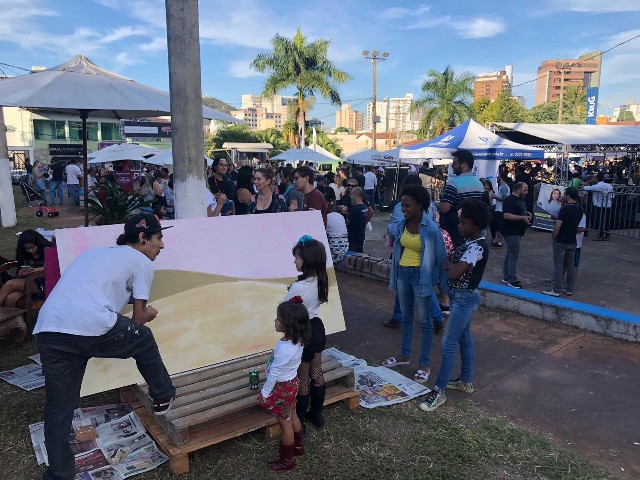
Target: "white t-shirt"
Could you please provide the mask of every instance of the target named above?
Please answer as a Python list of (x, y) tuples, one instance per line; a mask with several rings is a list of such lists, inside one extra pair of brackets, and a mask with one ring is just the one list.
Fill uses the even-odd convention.
[(365, 181), (364, 190), (371, 190), (375, 189), (377, 183), (377, 179), (376, 175), (372, 172), (369, 171), (364, 174)]
[(500, 185), (496, 194), (496, 198), (494, 199), (495, 203), (495, 212), (503, 212), (503, 203), (506, 198), (510, 195), (510, 190), (509, 185), (505, 183)]
[(342, 192), (341, 191), (341, 190), (336, 183), (332, 183), (328, 185), (334, 190), (336, 197), (336, 201), (340, 201)]
[(320, 305), (318, 294), (318, 283), (316, 277), (311, 277), (306, 279), (297, 281), (291, 285), (287, 294), (284, 299), (285, 302), (295, 296), (300, 296), (303, 300), (303, 305), (307, 308), (310, 319), (319, 316), (318, 313)]
[(300, 366), (303, 349), (302, 343), (294, 344), (289, 340), (280, 339), (276, 345), (273, 353), (267, 364), (266, 373), (266, 380), (261, 391), (262, 397), (267, 397), (271, 394), (276, 382), (282, 382), (291, 380), (297, 376), (298, 367)]
[(47, 332), (56, 332), (84, 336), (99, 336), (105, 334), (115, 325), (118, 313), (127, 305), (131, 296), (139, 300), (148, 300), (154, 273), (152, 261), (142, 253), (129, 246), (117, 246), (92, 249), (85, 252), (67, 268), (40, 310), (34, 333)]
[[(581, 248), (583, 243), (584, 236), (584, 232), (578, 232), (576, 235), (576, 248)], [(578, 226), (578, 228), (586, 228), (586, 216), (584, 213), (583, 215), (580, 222)]]
[(344, 216), (342, 214), (335, 212), (331, 212), (327, 214), (327, 222), (326, 231), (328, 237), (332, 236), (347, 235), (347, 228)]
[(205, 202), (207, 207), (209, 207), (213, 211), (215, 210), (217, 206), (217, 202), (213, 194), (209, 189), (205, 189)]
[(66, 166), (65, 169), (67, 178), (65, 182), (69, 185), (79, 185), (80, 181), (79, 179), (82, 175), (82, 172), (78, 165), (71, 163)]

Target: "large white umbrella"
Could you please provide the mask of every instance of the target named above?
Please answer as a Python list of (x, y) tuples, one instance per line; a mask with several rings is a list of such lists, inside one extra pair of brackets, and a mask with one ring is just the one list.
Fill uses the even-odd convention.
[[(166, 165), (173, 165), (174, 161), (173, 159), (172, 148), (167, 150), (157, 151), (154, 155), (144, 159), (144, 162), (150, 164), (163, 166)], [(205, 155), (204, 159), (206, 160), (208, 166), (211, 166), (213, 164), (213, 160)]]
[[(86, 122), (89, 114), (99, 117), (116, 118), (128, 118), (170, 115), (170, 93), (144, 85), (99, 67), (82, 55), (78, 55), (69, 61), (52, 68), (17, 77), (0, 80), (0, 106), (13, 106), (28, 109), (73, 114), (80, 114), (83, 125), (83, 144), (84, 184), (87, 180), (87, 134)], [(225, 113), (203, 106), (203, 118), (219, 120), (236, 123), (240, 121)], [(88, 226), (88, 189), (85, 188), (85, 226)]]
[(125, 143), (121, 144), (114, 144), (87, 155), (91, 160), (87, 163), (92, 164), (121, 161), (126, 160), (141, 161), (145, 161), (147, 157), (154, 155), (160, 152), (158, 149), (146, 147), (137, 144), (129, 143)]
[(271, 160), (282, 161), (303, 161), (315, 163), (328, 162), (336, 161), (337, 157), (327, 155), (308, 147), (306, 147), (301, 149), (293, 148), (281, 153), (275, 157), (271, 157)]
[(357, 165), (378, 166), (395, 166), (397, 163), (397, 151), (394, 156), (393, 151), (387, 152), (380, 152), (376, 150), (368, 148), (365, 148), (352, 153), (344, 158), (349, 162)]

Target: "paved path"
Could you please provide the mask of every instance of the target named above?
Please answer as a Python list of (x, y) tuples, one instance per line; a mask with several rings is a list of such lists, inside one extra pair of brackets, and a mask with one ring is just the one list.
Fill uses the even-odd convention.
[[(473, 325), (476, 353), (475, 381), (478, 391), (470, 398), (485, 411), (502, 416), (551, 439), (561, 447), (589, 458), (624, 478), (640, 478), (640, 383), (637, 378), (640, 367), (640, 346), (591, 333), (482, 307), (475, 315)], [(399, 353), (401, 331), (387, 329), (380, 324), (390, 316), (393, 299), (385, 284), (360, 278), (344, 273), (337, 273), (347, 330), (330, 336), (328, 343), (376, 365), (380, 365), (384, 358)], [(436, 336), (430, 365), (434, 375), (428, 385), (433, 384), (440, 365), (440, 336)], [(414, 337), (414, 364), (419, 352), (419, 329)], [(466, 395), (460, 392), (451, 392), (447, 402), (454, 402)], [(418, 364), (398, 369), (402, 373), (410, 377)]]
[[(592, 236), (585, 238), (582, 250), (579, 275), (572, 300), (640, 315), (640, 301), (637, 296), (637, 285), (640, 285), (640, 240), (613, 236), (609, 242), (601, 242), (591, 241)], [(547, 281), (553, 277), (553, 269), (551, 232), (529, 229), (523, 239), (518, 267), (518, 273), (524, 289), (540, 292), (553, 286)], [(373, 231), (368, 231), (364, 249), (365, 253), (387, 259), (391, 251), (385, 247), (381, 236), (386, 230), (390, 215), (385, 212), (377, 212), (372, 221)], [(492, 250), (483, 280), (495, 283), (500, 283), (502, 267), (506, 247)]]

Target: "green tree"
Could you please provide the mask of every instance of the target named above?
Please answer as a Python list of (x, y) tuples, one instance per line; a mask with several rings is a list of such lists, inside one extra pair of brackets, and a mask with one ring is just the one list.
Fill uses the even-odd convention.
[(563, 123), (576, 124), (582, 124), (586, 123), (586, 91), (582, 85), (573, 85), (566, 88), (563, 95)]
[(251, 63), (252, 68), (262, 73), (270, 72), (263, 89), (263, 95), (269, 99), (284, 89), (292, 86), (296, 88), (297, 104), (297, 110), (296, 114), (299, 130), (300, 146), (304, 146), (306, 115), (309, 104), (304, 102), (318, 94), (329, 99), (333, 105), (341, 105), (341, 100), (336, 85), (349, 81), (351, 77), (345, 72), (337, 68), (327, 57), (327, 51), (331, 41), (319, 39), (309, 43), (298, 27), (296, 35), (291, 39), (276, 35), (271, 42), (273, 48), (271, 52), (258, 54)]
[(248, 125), (242, 124), (232, 124), (219, 130), (213, 135), (209, 136), (206, 140), (205, 145), (205, 154), (211, 157), (215, 156), (215, 149), (221, 149), (225, 142), (255, 143), (259, 141), (255, 133), (251, 131)]
[(340, 126), (342, 127), (338, 127), (335, 129), (335, 133), (340, 133), (342, 132), (347, 133), (351, 133), (351, 131), (349, 128)]
[(525, 121), (531, 123), (557, 123), (559, 108), (559, 101), (553, 101), (537, 105), (531, 108), (526, 114)]
[(426, 112), (421, 122), (420, 132), (428, 137), (438, 135), (454, 127), (471, 116), (472, 112), (470, 103), (473, 92), (472, 86), (475, 76), (469, 72), (456, 76), (454, 70), (448, 65), (442, 73), (432, 69), (428, 72), (428, 76), (421, 88), (424, 94), (422, 98), (415, 102), (413, 109), (425, 108)]
[(485, 97), (482, 97), (474, 101), (471, 105), (471, 110), (472, 112), (471, 117), (480, 124), (485, 123), (481, 119), (484, 112), (488, 106), (492, 103), (490, 99)]
[(630, 110), (625, 110), (620, 112), (617, 118), (617, 121), (620, 122), (635, 121), (635, 118), (633, 114)]
[[(316, 144), (325, 149), (334, 155), (339, 156), (342, 152), (342, 148), (336, 140), (329, 138), (324, 130), (316, 130)], [(313, 135), (312, 130), (307, 130), (307, 143), (311, 144)]]

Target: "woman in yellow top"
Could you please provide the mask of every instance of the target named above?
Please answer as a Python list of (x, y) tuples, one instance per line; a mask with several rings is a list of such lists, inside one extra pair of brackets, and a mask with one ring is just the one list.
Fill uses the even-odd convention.
[(442, 263), (446, 257), (446, 251), (443, 239), (439, 229), (425, 211), (430, 206), (430, 197), (428, 191), (420, 185), (408, 185), (402, 189), (401, 203), (404, 219), (399, 222), (393, 237), (395, 241), (393, 249), (390, 289), (397, 291), (402, 313), (402, 343), (400, 356), (387, 358), (382, 365), (390, 367), (409, 364), (410, 360), (413, 332), (413, 317), (414, 305), (416, 306), (422, 332), (421, 351), (419, 367), (414, 376), (415, 381), (426, 382), (430, 373), (429, 364), (433, 338), (433, 326), (431, 321), (430, 306), (434, 286), (439, 283)]

